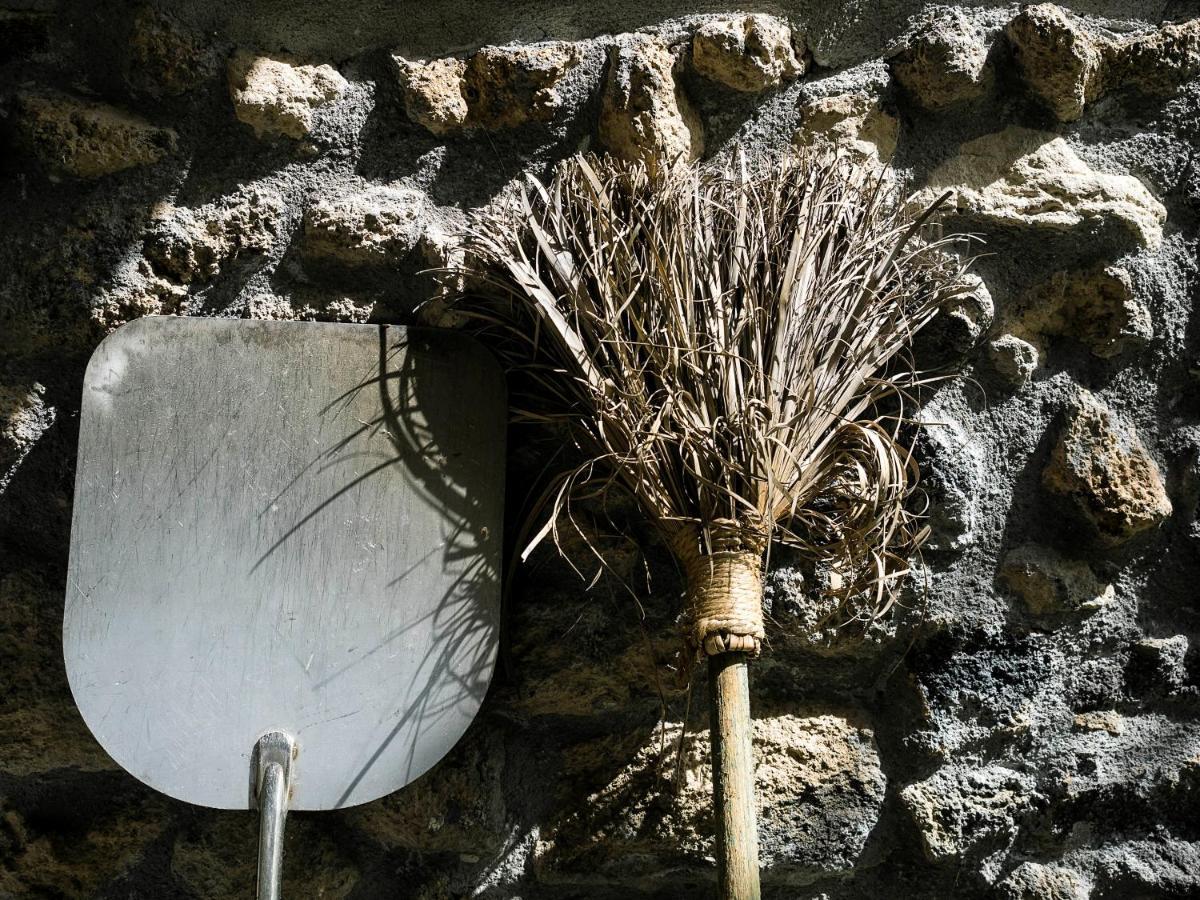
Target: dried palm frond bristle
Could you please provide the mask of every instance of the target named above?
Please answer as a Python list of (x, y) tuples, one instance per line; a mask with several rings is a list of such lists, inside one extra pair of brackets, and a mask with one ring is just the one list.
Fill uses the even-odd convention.
[(722, 168), (682, 167), (655, 174), (635, 165), (578, 156), (561, 165), (548, 187), (535, 182), (512, 203), (483, 213), (473, 221), (466, 248), (473, 289), (460, 308), (474, 316), (508, 364), (521, 368), (528, 390), (518, 397), (517, 419), (564, 423), (585, 460), (560, 478), (541, 538), (552, 532), (570, 495), (620, 484), (667, 536), (689, 584), (692, 640), (710, 649), (758, 649), (762, 613), (752, 608), (723, 617), (705, 609), (711, 579), (740, 586), (759, 604), (761, 556), (771, 540), (786, 543), (836, 575), (842, 598), (869, 594), (878, 613), (890, 606), (924, 530), (911, 501), (918, 469), (902, 434), (909, 391), (920, 379), (907, 352), (914, 334), (965, 287), (962, 263), (945, 251), (949, 242), (902, 209), (881, 174), (842, 157), (800, 155), (776, 159), (752, 175), (738, 162)]

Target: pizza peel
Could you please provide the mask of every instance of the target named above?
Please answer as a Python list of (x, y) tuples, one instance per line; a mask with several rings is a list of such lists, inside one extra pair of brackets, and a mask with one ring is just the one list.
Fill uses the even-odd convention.
[(506, 404), (501, 370), (479, 346), (455, 333), (384, 326), (155, 317), (137, 320), (109, 336), (94, 353), (85, 375), (64, 629), (65, 664), (75, 701), (94, 736), (116, 762), (152, 788), (186, 802), (219, 809), (260, 809), (259, 897), (278, 898), (284, 818), (288, 810), (331, 810), (372, 801), (413, 781), (453, 748), (481, 705), (497, 655)]

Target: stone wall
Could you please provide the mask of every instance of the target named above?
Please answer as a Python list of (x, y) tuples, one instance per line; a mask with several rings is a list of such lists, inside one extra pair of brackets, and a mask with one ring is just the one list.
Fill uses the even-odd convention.
[[(892, 165), (900, 185), (926, 199), (953, 190), (954, 224), (985, 239), (976, 295), (936, 323), (920, 344), (922, 360), (966, 372), (928, 392), (921, 450), (934, 533), (908, 598), (888, 621), (865, 628), (830, 628), (818, 587), (778, 552), (769, 578), (770, 650), (753, 670), (765, 893), (772, 898), (930, 897), (1091, 898), (1200, 896), (1200, 524), (1200, 327), (1192, 311), (1200, 297), (1200, 3), (924, 6), (919, 3), (423, 3), (9, 3), (0, 12), (0, 897), (249, 897), (255, 815), (194, 809), (155, 794), (115, 767), (90, 737), (71, 704), (59, 648), (81, 372), (95, 343), (119, 324), (147, 313), (405, 323), (432, 287), (425, 269), (446, 262), (465, 212), (578, 149), (604, 149), (650, 163), (817, 143)], [(704, 683), (682, 684), (675, 666), (678, 581), (661, 546), (627, 509), (610, 509), (591, 524), (616, 574), (647, 585), (636, 604), (616, 576), (588, 585), (549, 553), (522, 569), (507, 603), (504, 659), (478, 722), (448, 758), (405, 792), (357, 809), (290, 818), (285, 887), (290, 897), (670, 898), (700, 896), (713, 881)], [(513, 435), (510, 498), (545, 453), (536, 436)]]

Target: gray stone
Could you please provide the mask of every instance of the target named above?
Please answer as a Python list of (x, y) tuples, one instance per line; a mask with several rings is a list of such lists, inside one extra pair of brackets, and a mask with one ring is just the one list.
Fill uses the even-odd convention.
[(932, 424), (922, 430), (920, 449), (923, 465), (929, 470), (923, 475), (922, 482), (931, 499), (928, 524), (932, 530), (927, 545), (935, 551), (962, 551), (974, 545), (979, 539), (980, 513), (980, 498), (984, 487), (987, 471), (979, 442), (962, 424), (946, 411), (933, 406), (923, 411), (923, 418)]
[(989, 290), (981, 278), (973, 273), (968, 273), (966, 277), (967, 289), (936, 315), (922, 333), (919, 340), (922, 345), (930, 345), (931, 354), (937, 357), (963, 357), (970, 353), (976, 346), (985, 332), (991, 327), (995, 314), (995, 306)]
[(1135, 689), (1173, 694), (1183, 688), (1188, 676), (1186, 659), (1189, 648), (1189, 641), (1186, 635), (1177, 635), (1167, 638), (1145, 638), (1133, 644), (1130, 665), (1130, 678)]
[(280, 238), (284, 227), (284, 208), (281, 198), (270, 191), (252, 191), (230, 195), (195, 209), (165, 204), (155, 210), (144, 241), (145, 255), (156, 273), (180, 284), (203, 283), (211, 280), (219, 274), (223, 266), (244, 255), (268, 253)]

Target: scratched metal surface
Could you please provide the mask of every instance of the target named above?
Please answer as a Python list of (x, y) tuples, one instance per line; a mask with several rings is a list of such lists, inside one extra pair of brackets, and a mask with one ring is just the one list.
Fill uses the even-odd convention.
[(292, 809), (331, 809), (362, 803), (396, 790), (422, 774), (452, 747), (479, 708), (489, 682), (497, 649), (505, 407), (502, 376), (485, 352), (457, 335), (377, 326), (164, 318), (141, 319), (115, 332), (95, 351), (85, 378), (63, 648), (72, 690), (88, 726), (115, 761), (144, 782), (177, 799), (216, 808), (247, 808), (251, 749), (262, 732), (283, 729), (299, 743)]

